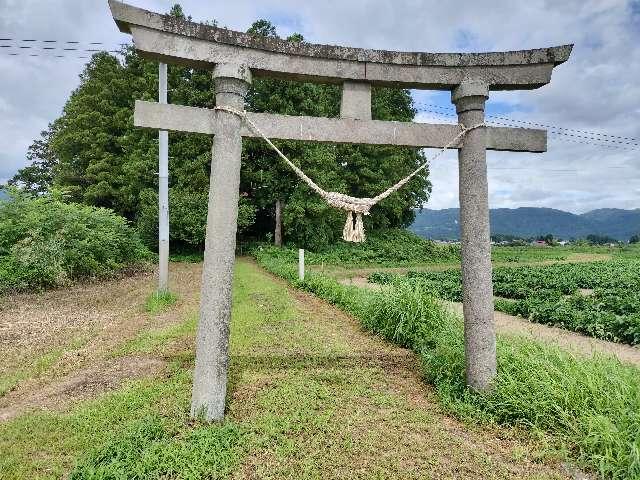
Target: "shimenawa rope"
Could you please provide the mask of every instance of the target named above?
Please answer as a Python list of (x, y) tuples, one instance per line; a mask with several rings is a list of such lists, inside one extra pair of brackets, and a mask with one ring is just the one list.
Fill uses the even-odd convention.
[(215, 110), (225, 111), (237, 115), (259, 136), (264, 139), (267, 143), (307, 185), (317, 193), (330, 205), (335, 208), (347, 211), (347, 217), (343, 232), (343, 240), (351, 242), (363, 242), (366, 238), (364, 230), (362, 215), (369, 215), (370, 208), (401, 188), (423, 169), (427, 167), (430, 161), (435, 160), (467, 133), (477, 128), (485, 126), (484, 122), (468, 128), (459, 123), (461, 131), (447, 144), (430, 159), (404, 178), (374, 198), (359, 198), (336, 192), (327, 192), (319, 186), (283, 154), (259, 128), (247, 117), (246, 113), (226, 106), (216, 106)]

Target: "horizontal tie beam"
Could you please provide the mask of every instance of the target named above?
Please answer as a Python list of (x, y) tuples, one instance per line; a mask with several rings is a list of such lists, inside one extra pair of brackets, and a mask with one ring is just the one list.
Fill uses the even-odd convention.
[[(338, 143), (407, 146), (411, 147), (442, 148), (461, 131), (457, 125), (332, 118), (255, 113), (248, 112), (247, 116), (269, 139), (276, 139)], [(134, 126), (156, 129), (183, 132), (200, 133), (214, 135), (216, 111), (209, 109), (140, 101), (135, 102)], [(545, 152), (547, 145), (547, 135), (545, 130), (520, 128), (496, 127), (487, 127), (487, 149), (491, 150), (525, 152)], [(245, 138), (258, 136), (244, 124), (240, 133)], [(461, 148), (461, 141), (451, 148)]]

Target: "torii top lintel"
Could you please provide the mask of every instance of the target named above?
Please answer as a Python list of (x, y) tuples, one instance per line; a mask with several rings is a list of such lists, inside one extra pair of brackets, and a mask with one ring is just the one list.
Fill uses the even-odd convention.
[(549, 83), (553, 68), (569, 59), (572, 45), (529, 50), (483, 53), (439, 53), (387, 51), (286, 41), (281, 39), (261, 37), (222, 28), (180, 20), (172, 16), (158, 14), (113, 0), (109, 2), (113, 17), (121, 31), (132, 34), (136, 48), (145, 57), (169, 63), (176, 63), (199, 67), (210, 67), (219, 63), (241, 63), (249, 67), (254, 75), (318, 82), (341, 83), (345, 81), (356, 81), (407, 88), (450, 90), (468, 79), (481, 80), (492, 90), (510, 90), (533, 89)]

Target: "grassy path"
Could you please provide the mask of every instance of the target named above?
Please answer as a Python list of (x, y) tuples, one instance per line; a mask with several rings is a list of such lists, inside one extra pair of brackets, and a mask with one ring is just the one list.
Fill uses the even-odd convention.
[[(462, 478), (466, 479), (547, 478), (569, 478), (544, 438), (534, 441), (510, 429), (467, 426), (443, 414), (432, 391), (420, 378), (420, 368), (414, 354), (364, 333), (355, 320), (316, 298), (290, 289), (245, 259), (237, 264), (234, 286), (230, 382), (227, 419), (224, 424), (210, 426), (191, 422), (188, 415), (197, 297), (184, 292), (180, 302), (158, 320), (138, 313), (150, 285), (149, 281), (131, 282), (124, 280), (131, 295), (119, 300), (122, 309), (140, 316), (132, 333), (103, 344), (99, 354), (85, 360), (77, 369), (69, 365), (62, 375), (38, 374), (40, 388), (78, 371), (119, 362), (134, 364), (140, 358), (160, 360), (164, 367), (124, 386), (114, 385), (111, 393), (95, 392), (96, 399), (78, 402), (72, 397), (45, 411), (37, 409), (0, 423), (0, 478), (60, 478), (78, 463), (72, 478), (145, 478), (324, 478)], [(200, 265), (173, 266), (180, 271), (181, 289), (198, 292)], [(32, 380), (26, 379), (14, 391), (28, 391)], [(113, 320), (117, 325), (130, 323), (128, 313)], [(6, 394), (5, 401), (18, 398)], [(25, 367), (17, 360), (15, 368)]]

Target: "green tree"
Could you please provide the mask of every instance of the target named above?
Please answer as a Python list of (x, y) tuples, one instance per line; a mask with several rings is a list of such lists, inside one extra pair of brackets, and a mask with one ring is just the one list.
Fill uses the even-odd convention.
[[(246, 142), (243, 162), (242, 189), (251, 192), (259, 212), (260, 221), (256, 226), (261, 234), (273, 227), (275, 204), (278, 200), (284, 201), (283, 221), (286, 238), (305, 248), (322, 249), (340, 238), (346, 215), (331, 208), (305, 185), (296, 176), (261, 139)], [(367, 197), (375, 196), (411, 172), (425, 160), (418, 149), (405, 148), (345, 145), (324, 145), (301, 142), (280, 141), (276, 144), (317, 183), (325, 189), (343, 192), (354, 196)], [(329, 117), (338, 117), (341, 91), (338, 86), (258, 78), (254, 80), (247, 99), (247, 109), (258, 112)], [(416, 177), (399, 192), (391, 196), (372, 209), (371, 214), (365, 221), (369, 228), (383, 228), (407, 226), (414, 220), (414, 208), (421, 206), (428, 198), (431, 184), (427, 181), (428, 171)], [(407, 90), (374, 87), (372, 97), (372, 115), (374, 119), (410, 121), (415, 115), (410, 94)], [(275, 26), (261, 19), (252, 25), (248, 33), (270, 37), (277, 37)], [(295, 33), (286, 40), (297, 42), (305, 41), (301, 35)]]
[[(62, 114), (30, 149), (32, 164), (13, 179), (33, 191), (42, 192), (53, 186), (65, 189), (71, 201), (110, 208), (137, 224), (150, 244), (155, 244), (154, 233), (157, 223), (157, 167), (158, 149), (157, 132), (133, 127), (133, 107), (136, 99), (156, 101), (158, 93), (158, 64), (142, 59), (131, 47), (125, 47), (120, 59), (105, 52), (94, 55), (81, 74), (80, 84), (67, 101)], [(293, 173), (261, 139), (244, 141), (241, 183), (241, 226), (248, 235), (263, 237), (274, 229), (274, 202), (283, 200), (285, 207), (282, 216), (287, 239), (307, 248), (322, 248), (340, 239), (345, 214), (330, 207), (297, 178)], [(303, 142), (282, 141), (277, 144), (323, 188), (358, 196), (374, 196), (416, 168), (424, 160), (419, 149), (345, 145), (312, 144)], [(171, 244), (203, 245), (211, 158), (211, 138), (206, 135), (171, 133), (169, 151)], [(256, 78), (247, 97), (247, 110), (295, 115), (334, 117), (339, 115), (340, 91), (339, 86)], [(382, 228), (408, 225), (413, 220), (414, 210), (427, 200), (430, 186), (425, 171), (398, 192), (376, 206), (365, 220), (368, 228)], [(171, 65), (169, 69), (169, 103), (208, 108), (216, 106), (211, 72)], [(408, 90), (374, 88), (372, 102), (374, 119), (410, 121), (415, 115)], [(267, 20), (258, 20), (248, 31), (259, 36), (278, 37), (275, 27)], [(179, 18), (187, 18), (179, 6), (174, 6), (170, 13)], [(302, 35), (289, 36), (290, 41), (303, 42)]]
[(590, 244), (595, 245), (603, 245), (611, 243), (617, 243), (619, 242), (615, 239), (611, 237), (604, 235), (591, 234), (586, 236), (586, 239)]
[(55, 152), (51, 147), (51, 139), (55, 133), (57, 123), (54, 122), (48, 126), (47, 130), (41, 132), (41, 138), (35, 140), (28, 149), (26, 156), (29, 165), (19, 170), (8, 182), (9, 185), (19, 187), (26, 192), (34, 194), (43, 194), (51, 188), (54, 180), (55, 173), (55, 169), (58, 163), (58, 158)]

